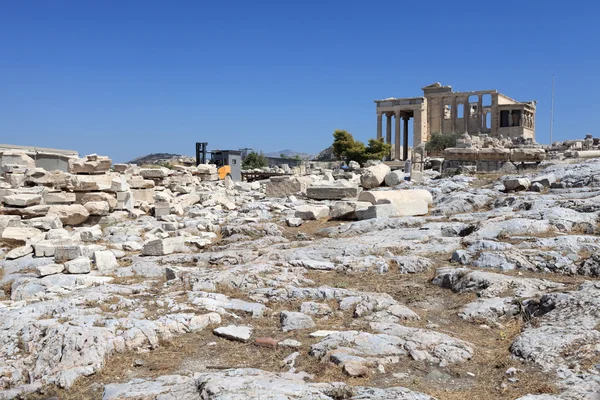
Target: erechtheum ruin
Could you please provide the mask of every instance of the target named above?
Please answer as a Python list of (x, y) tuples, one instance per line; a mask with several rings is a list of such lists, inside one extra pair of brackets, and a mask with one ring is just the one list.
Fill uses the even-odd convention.
[[(535, 119), (536, 101), (519, 102), (494, 90), (486, 90), (466, 92), (453, 92), (451, 86), (442, 86), (439, 82), (422, 88), (424, 93), (423, 97), (401, 98), (389, 98), (381, 100), (375, 100), (377, 116), (377, 138), (382, 139), (383, 116), (386, 115), (386, 143), (394, 144), (392, 153), (395, 159), (404, 160), (408, 159), (409, 121), (413, 118), (413, 148), (429, 139), (431, 135), (436, 133), (449, 134), (463, 134), (478, 135), (483, 134), (493, 137), (535, 140)], [(392, 142), (392, 118), (395, 119), (394, 141)]]

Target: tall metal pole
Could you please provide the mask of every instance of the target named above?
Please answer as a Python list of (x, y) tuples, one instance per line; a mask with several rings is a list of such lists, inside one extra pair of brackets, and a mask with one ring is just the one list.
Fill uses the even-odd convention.
[(553, 141), (553, 134), (554, 114), (554, 81), (555, 77), (553, 73), (552, 78), (552, 89), (551, 108), (551, 116), (550, 135), (550, 145), (552, 145)]

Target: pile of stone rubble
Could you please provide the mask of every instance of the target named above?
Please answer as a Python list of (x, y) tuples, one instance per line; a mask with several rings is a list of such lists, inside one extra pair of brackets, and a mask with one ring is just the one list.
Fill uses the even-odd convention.
[(568, 140), (561, 142), (554, 142), (548, 149), (549, 154), (554, 158), (578, 158), (583, 159), (600, 157), (600, 138), (595, 138), (591, 135), (587, 134), (585, 139), (575, 140)]
[(534, 167), (547, 158), (546, 152), (541, 145), (531, 142), (520, 143), (514, 139), (489, 137), (487, 135), (473, 136), (465, 133), (457, 142), (456, 146), (444, 150), (444, 155), (443, 169), (448, 173), (458, 170), (462, 172), (481, 172), (485, 173), (500, 172), (510, 173), (528, 167)]
[[(472, 390), (485, 390), (487, 398), (518, 398), (522, 400), (595, 399), (600, 391), (600, 257), (600, 162), (560, 163), (491, 180), (486, 186), (474, 177), (457, 175), (446, 179), (433, 172), (418, 173), (410, 183), (383, 163), (350, 171), (312, 170), (310, 175), (276, 177), (258, 183), (219, 181), (213, 166), (157, 168), (112, 164), (109, 158), (92, 155), (70, 162), (69, 173), (37, 169), (33, 160), (22, 154), (4, 154), (0, 184), (0, 271), (0, 399), (52, 396), (59, 389), (87, 388), (86, 398), (119, 399), (404, 399), (411, 400), (444, 399), (447, 392), (468, 394)], [(144, 357), (191, 334), (200, 350), (217, 349), (209, 359), (179, 357), (182, 364), (159, 376), (144, 364)], [(124, 366), (118, 376), (107, 374), (92, 386), (85, 383), (116, 361), (114, 355), (132, 353), (141, 360)], [(494, 366), (485, 357), (495, 339), (504, 345)], [(528, 381), (546, 376), (547, 385), (530, 392)], [(338, 382), (314, 372), (331, 370)], [(251, 345), (253, 361), (239, 356)], [(280, 363), (267, 363), (280, 356)], [(482, 381), (492, 373), (493, 381)]]

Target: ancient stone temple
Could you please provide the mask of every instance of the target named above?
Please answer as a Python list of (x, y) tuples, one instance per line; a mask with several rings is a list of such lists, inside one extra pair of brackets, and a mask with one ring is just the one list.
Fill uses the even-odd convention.
[[(446, 134), (467, 133), (471, 135), (485, 134), (492, 137), (535, 139), (535, 119), (536, 101), (519, 102), (499, 93), (495, 90), (488, 90), (465, 92), (453, 92), (451, 86), (442, 86), (439, 82), (422, 88), (424, 93), (423, 97), (403, 98), (389, 98), (381, 100), (375, 100), (377, 117), (377, 139), (383, 138), (383, 117), (386, 116), (386, 143), (393, 144), (394, 159), (403, 160), (408, 159), (409, 149), (409, 121), (413, 121), (413, 147), (429, 140), (431, 134), (438, 133)], [(395, 125), (394, 137), (392, 141), (392, 125)]]

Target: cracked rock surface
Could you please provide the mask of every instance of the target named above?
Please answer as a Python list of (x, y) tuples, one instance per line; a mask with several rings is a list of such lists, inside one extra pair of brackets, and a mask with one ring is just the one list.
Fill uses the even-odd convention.
[[(600, 173), (600, 160), (539, 166), (537, 171), (503, 177), (482, 175), (442, 178), (427, 170), (424, 183), (400, 181), (394, 188), (374, 187), (371, 191), (425, 189), (433, 200), (427, 215), (355, 220), (354, 209), (337, 220), (338, 200), (312, 200), (301, 193), (267, 198), (269, 182), (214, 181), (210, 167), (143, 168), (119, 165), (119, 172), (109, 171), (104, 158), (87, 157), (69, 174), (34, 170), (22, 173), (27, 186), (0, 180), (1, 196), (7, 196), (0, 219), (0, 399), (178, 399), (395, 399), (418, 400), (471, 398), (537, 400), (600, 399), (600, 184), (588, 176)], [(523, 178), (541, 184), (544, 190), (504, 193), (503, 181)], [(295, 178), (300, 188), (303, 179), (327, 187), (330, 172)], [(338, 187), (356, 187), (361, 178), (348, 172)], [(343, 199), (344, 206), (363, 207), (356, 201)], [(291, 218), (302, 218), (301, 224), (289, 223)]]

